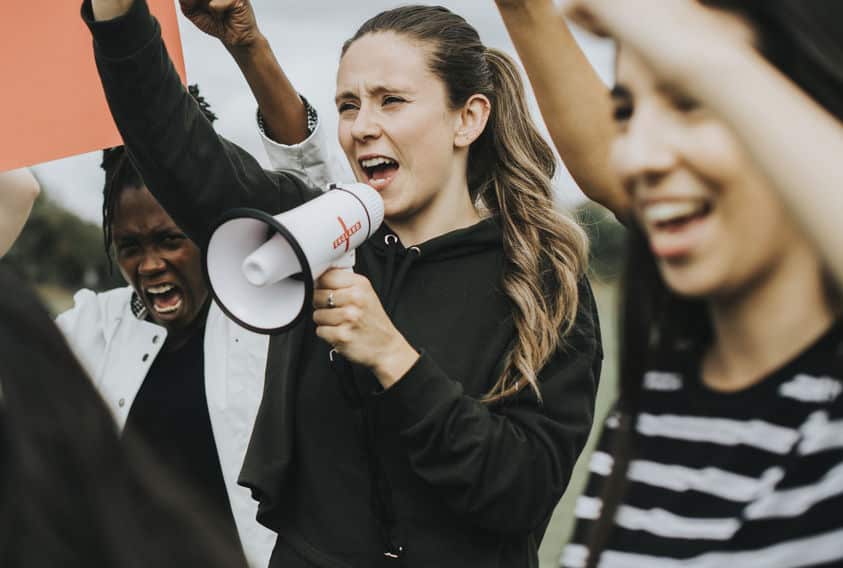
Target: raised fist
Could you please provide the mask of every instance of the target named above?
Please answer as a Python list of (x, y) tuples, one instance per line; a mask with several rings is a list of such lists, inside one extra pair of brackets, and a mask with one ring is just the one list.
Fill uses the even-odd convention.
[(182, 11), (187, 18), (202, 31), (221, 40), (228, 47), (247, 47), (253, 44), (260, 36), (254, 12), (249, 0), (179, 0)]

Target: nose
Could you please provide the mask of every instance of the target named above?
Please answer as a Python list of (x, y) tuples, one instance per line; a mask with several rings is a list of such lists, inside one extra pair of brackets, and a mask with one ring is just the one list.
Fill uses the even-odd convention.
[(142, 276), (148, 276), (156, 274), (165, 270), (166, 268), (166, 264), (160, 254), (155, 250), (149, 250), (144, 253), (138, 268), (138, 274)]
[(612, 163), (624, 186), (631, 192), (636, 186), (651, 186), (656, 185), (675, 168), (679, 160), (677, 148), (673, 142), (675, 126), (667, 116), (657, 108), (648, 108), (644, 107), (636, 110), (635, 114), (630, 118), (625, 131), (616, 138), (612, 151)]
[(351, 127), (351, 134), (354, 139), (361, 142), (380, 136), (381, 132), (381, 127), (374, 112), (366, 105), (362, 105), (355, 117)]

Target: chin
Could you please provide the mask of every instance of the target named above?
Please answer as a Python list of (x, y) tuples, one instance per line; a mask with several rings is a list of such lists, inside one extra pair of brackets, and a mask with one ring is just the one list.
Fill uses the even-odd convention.
[(389, 223), (394, 223), (397, 221), (402, 221), (412, 216), (413, 211), (406, 206), (406, 204), (398, 202), (394, 200), (384, 200), (384, 219)]
[(717, 273), (710, 267), (695, 263), (680, 265), (660, 263), (659, 270), (666, 285), (672, 292), (680, 296), (691, 299), (703, 299), (715, 296), (722, 290), (722, 279), (717, 277)]

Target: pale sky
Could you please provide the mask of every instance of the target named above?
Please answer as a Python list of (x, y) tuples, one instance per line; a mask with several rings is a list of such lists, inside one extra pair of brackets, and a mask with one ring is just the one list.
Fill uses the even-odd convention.
[[(335, 77), (341, 45), (363, 21), (382, 10), (406, 3), (393, 0), (310, 0), (306, 3), (287, 0), (252, 0), (262, 31), (269, 39), (280, 62), (298, 90), (318, 108), (323, 126), (335, 133), (337, 120), (333, 101), (335, 90)], [(198, 83), (203, 94), (219, 118), (215, 125), (218, 132), (248, 150), (266, 167), (268, 164), (254, 124), (255, 103), (237, 67), (218, 41), (201, 33), (182, 16), (180, 26), (189, 84)], [(46, 187), (48, 195), (89, 221), (100, 223), (103, 174), (99, 167), (100, 153), (94, 152), (39, 165), (34, 168)], [(441, 0), (437, 2), (460, 14), (476, 27), (486, 45), (499, 48), (514, 56), (515, 52), (492, 0)], [(610, 80), (613, 51), (610, 43), (579, 33), (578, 37), (587, 55), (606, 82)], [(577, 201), (581, 196), (569, 176), (561, 174), (557, 182), (558, 195), (562, 201)], [(541, 123), (537, 107), (533, 102), (534, 117)]]

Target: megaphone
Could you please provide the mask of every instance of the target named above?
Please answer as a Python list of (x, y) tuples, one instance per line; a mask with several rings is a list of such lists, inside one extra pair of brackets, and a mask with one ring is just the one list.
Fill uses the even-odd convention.
[(308, 311), (312, 303), (314, 281), (330, 268), (352, 268), (354, 264), (354, 250), (368, 239), (383, 223), (384, 207), (382, 199), (376, 190), (362, 183), (349, 184), (334, 184), (322, 195), (275, 217), (256, 209), (234, 209), (225, 214), (214, 229), (206, 251), (204, 265), (211, 292), (221, 309), (238, 324), (254, 332), (266, 334), (279, 333), (298, 323)]

